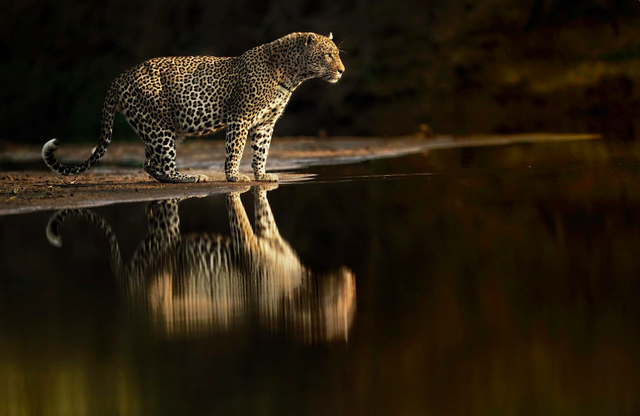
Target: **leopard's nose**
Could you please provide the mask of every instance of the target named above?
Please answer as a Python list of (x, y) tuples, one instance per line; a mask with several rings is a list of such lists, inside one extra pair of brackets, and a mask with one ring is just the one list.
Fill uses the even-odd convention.
[(337, 71), (341, 76), (344, 72), (344, 69), (338, 69)]

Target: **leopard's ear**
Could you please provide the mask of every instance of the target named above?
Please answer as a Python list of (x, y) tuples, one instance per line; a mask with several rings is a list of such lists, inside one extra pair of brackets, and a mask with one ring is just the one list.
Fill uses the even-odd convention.
[(306, 39), (305, 42), (305, 46), (309, 46), (310, 45), (314, 42), (314, 38), (313, 34), (309, 34)]
[(328, 39), (331, 40), (333, 39), (333, 35), (331, 31), (328, 36)]

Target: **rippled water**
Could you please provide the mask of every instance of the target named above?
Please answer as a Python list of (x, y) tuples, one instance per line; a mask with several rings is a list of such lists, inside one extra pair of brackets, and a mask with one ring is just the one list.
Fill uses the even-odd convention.
[(0, 217), (0, 414), (7, 415), (347, 414), (351, 415), (488, 414), (634, 415), (640, 411), (640, 308), (636, 299), (640, 293), (640, 146), (598, 141), (441, 150), (423, 155), (309, 170), (320, 175), (311, 182), (220, 196)]

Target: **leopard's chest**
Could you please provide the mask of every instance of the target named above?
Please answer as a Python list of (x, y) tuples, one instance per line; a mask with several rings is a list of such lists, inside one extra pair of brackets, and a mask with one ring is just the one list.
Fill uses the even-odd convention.
[(291, 92), (277, 91), (273, 99), (268, 102), (258, 113), (254, 119), (253, 125), (257, 125), (274, 123), (280, 116), (284, 110), (290, 98)]

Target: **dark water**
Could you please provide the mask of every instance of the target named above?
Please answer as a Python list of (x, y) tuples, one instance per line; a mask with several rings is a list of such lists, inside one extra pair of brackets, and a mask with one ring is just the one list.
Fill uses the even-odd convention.
[(632, 143), (583, 142), (435, 151), (424, 155), (312, 170), (320, 175), (316, 181), (269, 190), (253, 189), (244, 194), (115, 206), (59, 213), (48, 230), (52, 242), (59, 233), (63, 247), (52, 247), (45, 231), (52, 212), (0, 217), (0, 415), (183, 415), (187, 414), (324, 415), (514, 415), (637, 415), (640, 411), (640, 278), (640, 147)]

